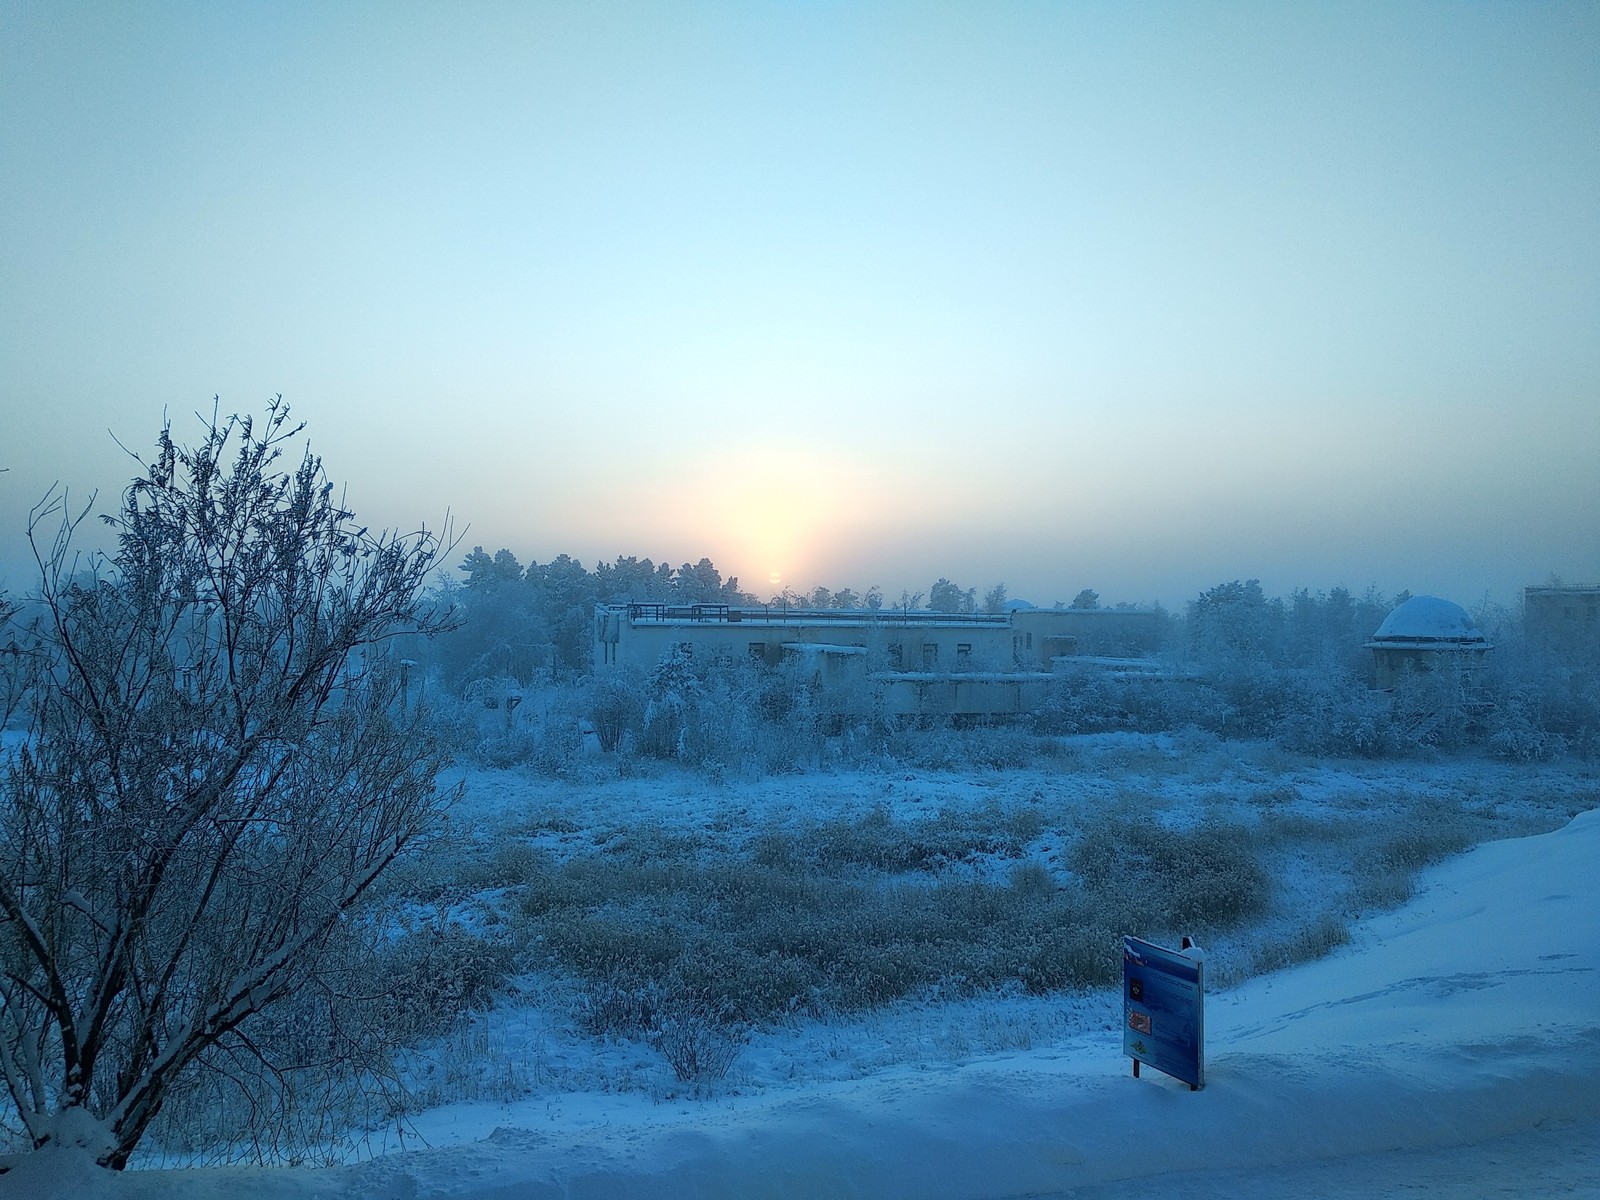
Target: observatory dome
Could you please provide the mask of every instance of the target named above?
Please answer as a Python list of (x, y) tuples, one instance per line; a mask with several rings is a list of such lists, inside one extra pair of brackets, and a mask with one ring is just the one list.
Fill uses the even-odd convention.
[(1391, 611), (1374, 634), (1372, 645), (1401, 646), (1450, 645), (1469, 646), (1486, 645), (1487, 639), (1462, 607), (1450, 601), (1430, 596), (1414, 596)]

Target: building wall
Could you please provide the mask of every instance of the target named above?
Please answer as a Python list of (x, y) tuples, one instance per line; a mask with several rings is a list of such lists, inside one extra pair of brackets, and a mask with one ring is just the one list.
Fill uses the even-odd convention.
[(1062, 653), (1118, 657), (1138, 657), (1151, 654), (1160, 649), (1164, 632), (1162, 618), (1152, 609), (1067, 609), (1019, 609), (1010, 615), (1015, 628), (1022, 633), (1035, 632), (1038, 636), (1071, 639), (1071, 648)]
[(1600, 647), (1600, 587), (1568, 587), (1541, 586), (1526, 588), (1524, 598), (1524, 628), (1529, 644), (1550, 651), (1560, 653), (1590, 654)]
[[(895, 625), (891, 622), (846, 624), (841, 622), (811, 623), (796, 615), (787, 620), (687, 621), (631, 621), (624, 615), (615, 631), (617, 640), (612, 649), (597, 641), (595, 660), (598, 667), (612, 666), (650, 668), (676, 645), (684, 646), (690, 655), (734, 660), (749, 657), (774, 666), (782, 660), (786, 644), (833, 644), (865, 648), (874, 667), (880, 670), (926, 670), (999, 669), (1012, 666), (1012, 637), (1009, 625), (967, 626), (948, 624)], [(1046, 669), (1037, 653), (1032, 662), (1040, 669)]]
[(1006, 615), (915, 613), (897, 616), (892, 609), (869, 613), (816, 613), (805, 610), (743, 610), (704, 606), (698, 618), (691, 607), (604, 606), (595, 611), (594, 663), (599, 670), (631, 667), (649, 669), (678, 644), (691, 655), (734, 660), (748, 656), (773, 666), (782, 660), (785, 645), (838, 645), (864, 648), (873, 671), (940, 673), (1031, 671), (1048, 672), (1055, 657), (1080, 653), (1084, 641), (1155, 645), (1159, 618), (1148, 610), (1020, 610)]
[(1373, 687), (1378, 690), (1393, 690), (1408, 673), (1434, 670), (1444, 668), (1472, 671), (1482, 667), (1489, 646), (1464, 646), (1447, 644), (1443, 645), (1372, 646), (1374, 661)]
[(939, 676), (906, 674), (879, 677), (876, 681), (886, 712), (898, 715), (983, 716), (1027, 713), (1039, 708), (1047, 697), (1050, 675), (1031, 673), (983, 673), (943, 675)]

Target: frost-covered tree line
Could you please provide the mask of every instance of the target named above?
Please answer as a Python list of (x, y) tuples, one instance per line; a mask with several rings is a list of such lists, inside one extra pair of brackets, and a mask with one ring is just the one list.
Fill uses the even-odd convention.
[[(1600, 752), (1600, 689), (1594, 662), (1539, 650), (1525, 643), (1519, 613), (1483, 606), (1476, 618), (1495, 647), (1481, 671), (1456, 670), (1449, 655), (1392, 691), (1373, 690), (1370, 640), (1389, 611), (1410, 597), (1338, 587), (1270, 598), (1257, 580), (1234, 580), (1207, 589), (1175, 614), (1155, 606), (1162, 670), (1134, 676), (1063, 664), (1043, 708), (1011, 724), (1044, 735), (1123, 729), (1151, 732), (1197, 728), (1225, 738), (1274, 739), (1287, 749), (1314, 754), (1389, 756), (1477, 749), (1515, 760)], [(457, 713), (455, 742), (491, 763), (531, 762), (564, 771), (584, 749), (577, 730), (592, 726), (602, 749), (724, 770), (762, 771), (830, 761), (869, 759), (919, 726), (923, 742), (937, 735), (938, 720), (891, 719), (882, 712), (867, 681), (821, 689), (793, 664), (777, 667), (707, 658), (658, 664), (650, 670), (590, 676), (588, 614), (594, 603), (630, 600), (754, 603), (707, 560), (676, 569), (629, 557), (589, 572), (568, 557), (524, 568), (504, 549), (492, 557), (477, 548), (459, 568), (467, 580), (444, 591), (462, 617), (461, 629), (439, 640), (432, 665), (441, 689), (467, 702)], [(819, 589), (801, 600), (816, 606), (914, 608), (953, 612), (1004, 611), (1011, 602), (1000, 584), (983, 595), (940, 576), (925, 593), (907, 593), (886, 604), (879, 590)], [(516, 721), (484, 721), (470, 706), (484, 689), (541, 688), (542, 701)], [(1099, 593), (1085, 587), (1067, 607), (1101, 608)]]
[(463, 692), (476, 680), (507, 677), (525, 683), (541, 675), (567, 679), (587, 671), (590, 666), (593, 610), (596, 604), (628, 602), (754, 604), (756, 599), (740, 590), (738, 578), (724, 579), (709, 558), (675, 568), (665, 562), (619, 556), (614, 563), (601, 563), (592, 571), (564, 553), (546, 563), (530, 562), (525, 568), (511, 551), (503, 548), (491, 555), (477, 545), (458, 566), (459, 579), (446, 578), (437, 589), (438, 602), (454, 610), (457, 628), (433, 646), (418, 649), (451, 691)]
[(839, 610), (874, 610), (904, 606), (921, 608), (926, 594), (928, 610), (955, 613), (1004, 612), (1008, 596), (1002, 583), (982, 595), (941, 577), (924, 593), (908, 593), (890, 604), (879, 587), (834, 589), (820, 585), (805, 593), (783, 591), (764, 599), (741, 588), (738, 577), (724, 577), (709, 557), (678, 566), (633, 556), (618, 556), (614, 562), (598, 562), (592, 570), (567, 554), (524, 566), (513, 551), (503, 547), (492, 554), (478, 545), (435, 587), (437, 601), (455, 612), (455, 629), (416, 652), (449, 691), (462, 696), (484, 680), (510, 680), (525, 686), (539, 680), (573, 681), (587, 672), (591, 664), (591, 620), (595, 605), (629, 603), (764, 605)]
[(1600, 657), (1590, 645), (1557, 650), (1529, 643), (1519, 613), (1486, 603), (1473, 616), (1494, 648), (1476, 669), (1451, 654), (1439, 655), (1432, 670), (1418, 670), (1387, 692), (1372, 688), (1372, 651), (1366, 646), (1387, 614), (1410, 597), (1407, 592), (1388, 598), (1371, 589), (1359, 595), (1339, 586), (1320, 593), (1298, 588), (1287, 597), (1267, 597), (1258, 580), (1235, 580), (1207, 589), (1171, 620), (1170, 655), (1175, 674), (1167, 678), (1135, 681), (1069, 670), (1058, 682), (1036, 726), (1060, 732), (1131, 728), (1149, 731), (1197, 727), (1230, 738), (1273, 739), (1289, 750), (1318, 755), (1392, 756), (1471, 750), (1522, 762), (1569, 753), (1600, 755)]

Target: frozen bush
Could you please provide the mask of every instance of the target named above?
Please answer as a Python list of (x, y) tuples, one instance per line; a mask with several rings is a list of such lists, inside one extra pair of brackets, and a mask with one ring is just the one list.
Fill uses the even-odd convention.
[(479, 848), (479, 853), (467, 857), (457, 869), (457, 877), (462, 888), (468, 891), (490, 888), (507, 887), (525, 883), (545, 868), (548, 862), (548, 855), (525, 841), (518, 839), (499, 839), (491, 846)]
[(470, 1011), (486, 1006), (511, 971), (513, 954), (509, 946), (485, 939), (452, 925), (442, 929), (427, 927), (403, 937), (389, 947), (380, 959), (376, 992), (383, 1000), (384, 1024), (398, 1040), (411, 1040), (441, 1032)]
[(1101, 899), (1116, 906), (1126, 924), (1172, 933), (1231, 926), (1264, 909), (1271, 884), (1252, 847), (1249, 829), (1212, 820), (1189, 830), (1169, 829), (1153, 819), (1114, 814), (1089, 821), (1069, 856), (1070, 866)]
[(650, 987), (639, 975), (618, 968), (584, 978), (580, 991), (576, 1017), (581, 1028), (592, 1036), (603, 1038), (624, 1038), (636, 1036), (649, 1027), (653, 1018)]
[(1285, 748), (1303, 754), (1375, 757), (1394, 752), (1397, 742), (1391, 719), (1392, 702), (1386, 694), (1373, 691), (1355, 677), (1325, 673), (1297, 672), (1286, 697), (1285, 711), (1276, 728), (1275, 740)]
[(642, 727), (644, 712), (644, 681), (637, 673), (616, 671), (599, 675), (590, 687), (589, 710), (602, 750), (613, 753), (622, 747), (625, 737), (637, 734)]
[(722, 1006), (705, 997), (680, 987), (666, 989), (656, 998), (654, 1022), (646, 1040), (667, 1059), (678, 1081), (702, 1088), (725, 1078), (747, 1039), (746, 1031)]
[(1291, 705), (1292, 693), (1287, 674), (1259, 662), (1227, 663), (1215, 671), (1209, 681), (1225, 704), (1219, 733), (1228, 738), (1258, 738), (1270, 736)]
[(1469, 847), (1480, 827), (1479, 821), (1456, 806), (1434, 798), (1422, 798), (1364, 847), (1357, 861), (1355, 893), (1358, 904), (1381, 909), (1404, 903), (1413, 893), (1418, 872)]
[(1558, 734), (1548, 733), (1535, 722), (1525, 707), (1515, 704), (1498, 716), (1497, 727), (1489, 737), (1489, 748), (1496, 757), (1515, 762), (1527, 762), (1557, 757), (1566, 751), (1566, 741)]
[(1320, 959), (1351, 940), (1347, 925), (1331, 914), (1323, 914), (1311, 922), (1297, 928), (1287, 937), (1264, 944), (1255, 951), (1252, 961), (1252, 972), (1265, 973)]
[(525, 763), (534, 756), (537, 743), (536, 735), (529, 729), (521, 728), (481, 739), (474, 748), (475, 759), (480, 765), (492, 768), (503, 769)]
[(1124, 727), (1130, 723), (1116, 682), (1105, 674), (1080, 669), (1060, 672), (1051, 682), (1044, 702), (1031, 719), (1035, 729), (1048, 734), (1070, 734), (1105, 731)]

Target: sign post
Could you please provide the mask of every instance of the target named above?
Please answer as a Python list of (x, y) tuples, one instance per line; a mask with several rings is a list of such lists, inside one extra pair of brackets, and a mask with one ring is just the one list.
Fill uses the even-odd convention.
[(1204, 1085), (1203, 962), (1166, 948), (1129, 936), (1123, 937), (1124, 1052), (1133, 1059), (1133, 1075), (1138, 1078), (1142, 1062), (1189, 1084), (1192, 1091)]

